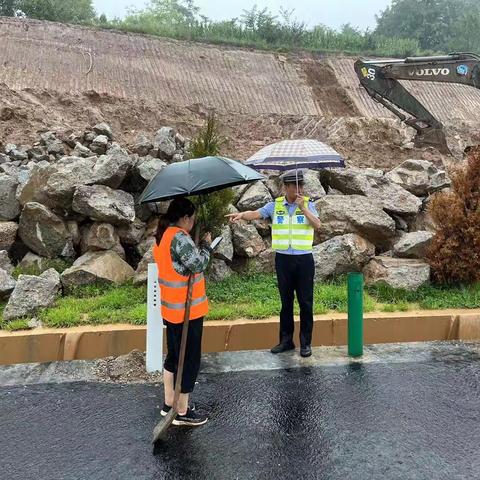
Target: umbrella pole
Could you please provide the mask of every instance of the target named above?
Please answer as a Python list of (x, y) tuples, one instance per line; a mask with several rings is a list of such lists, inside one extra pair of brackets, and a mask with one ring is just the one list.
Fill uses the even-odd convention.
[[(184, 320), (183, 324), (177, 372), (177, 376), (175, 385), (173, 406), (167, 416), (156, 425), (154, 429), (152, 443), (154, 443), (162, 437), (172, 423), (178, 413), (177, 408), (180, 395), (185, 359), (187, 338), (188, 334), (190, 312), (191, 308), (194, 279), (195, 274), (190, 274), (188, 281), (187, 294), (185, 306)], [(194, 237), (195, 243), (198, 246), (200, 233), (200, 223), (198, 222), (195, 228), (195, 233)]]
[(299, 193), (298, 176), (298, 170), (297, 163), (295, 163), (296, 177), (296, 183), (297, 197)]

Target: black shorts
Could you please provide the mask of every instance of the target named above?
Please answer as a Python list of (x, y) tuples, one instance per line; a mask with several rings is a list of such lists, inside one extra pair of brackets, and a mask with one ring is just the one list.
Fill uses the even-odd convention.
[[(203, 327), (203, 317), (190, 321), (188, 331), (184, 367), (181, 385), (181, 393), (190, 393), (193, 391), (200, 367), (201, 355), (201, 347)], [(176, 375), (178, 366), (183, 323), (179, 324), (175, 324), (165, 321), (167, 336), (167, 353), (164, 365), (165, 370), (174, 374), (176, 383)]]

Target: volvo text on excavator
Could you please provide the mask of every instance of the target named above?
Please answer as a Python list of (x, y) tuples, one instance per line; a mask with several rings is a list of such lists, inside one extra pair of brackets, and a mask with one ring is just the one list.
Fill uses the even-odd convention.
[(354, 67), (361, 84), (372, 98), (383, 105), (408, 125), (414, 128), (418, 132), (414, 143), (418, 146), (433, 146), (444, 153), (450, 153), (447, 144), (442, 123), (434, 117), (430, 111), (426, 108), (401, 84), (400, 80), (454, 83), (468, 85), (480, 89), (480, 56), (473, 53), (454, 53), (446, 56), (418, 57), (411, 57), (404, 59), (387, 60), (383, 59), (375, 60), (367, 60), (361, 59), (356, 62)]

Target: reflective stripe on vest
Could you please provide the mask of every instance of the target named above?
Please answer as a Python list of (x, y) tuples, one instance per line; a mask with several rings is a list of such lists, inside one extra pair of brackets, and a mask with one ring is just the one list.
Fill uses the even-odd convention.
[[(159, 245), (154, 244), (153, 249), (153, 256), (158, 267), (162, 317), (170, 323), (183, 323), (184, 319), (189, 277), (180, 274), (175, 271), (171, 255), (171, 244), (175, 235), (181, 231), (186, 232), (176, 227), (168, 227), (164, 233)], [(205, 316), (208, 312), (208, 301), (206, 295), (205, 279), (203, 273), (194, 275), (192, 295), (192, 301), (190, 311), (190, 320), (196, 319)]]
[[(288, 208), (285, 204), (285, 197), (280, 197), (275, 200), (274, 212), (272, 226), (272, 249), (278, 251), (283, 251), (291, 248), (295, 250), (300, 250), (308, 251), (312, 249), (314, 237), (314, 229), (310, 224), (307, 217), (297, 208), (292, 216), (289, 213)], [(306, 207), (308, 208), (309, 197), (304, 197)]]

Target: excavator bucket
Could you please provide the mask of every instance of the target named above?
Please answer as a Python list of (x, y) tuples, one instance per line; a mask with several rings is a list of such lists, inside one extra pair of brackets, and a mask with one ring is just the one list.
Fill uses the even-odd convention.
[(433, 147), (437, 149), (441, 154), (451, 155), (451, 152), (448, 146), (445, 135), (444, 131), (441, 129), (426, 129), (423, 131), (418, 131), (414, 141), (415, 146), (419, 148), (429, 147)]

